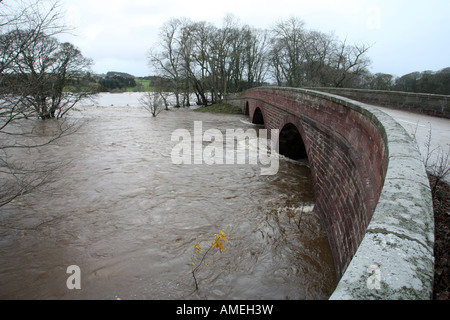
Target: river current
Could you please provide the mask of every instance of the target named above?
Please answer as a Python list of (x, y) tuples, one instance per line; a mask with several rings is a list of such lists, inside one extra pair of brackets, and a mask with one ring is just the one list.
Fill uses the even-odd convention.
[[(97, 103), (79, 107), (68, 115), (80, 126), (77, 131), (40, 150), (35, 156), (41, 161), (57, 161), (65, 165), (56, 172), (51, 183), (0, 208), (0, 299), (288, 299), (327, 299), (335, 288), (336, 280), (331, 253), (326, 236), (314, 211), (314, 198), (309, 164), (281, 157), (277, 175), (261, 176), (260, 165), (242, 164), (211, 165), (205, 164), (172, 164), (171, 152), (177, 142), (170, 141), (172, 133), (178, 129), (194, 130), (194, 121), (202, 121), (203, 130), (218, 129), (225, 133), (226, 129), (259, 129), (243, 115), (205, 114), (182, 108), (162, 112), (155, 118), (136, 103), (135, 95), (103, 95)], [(206, 263), (196, 270), (197, 291), (192, 272), (194, 259), (204, 253), (219, 230), (225, 232), (228, 239), (223, 252), (211, 250), (205, 258)], [(79, 266), (81, 289), (69, 289), (67, 268), (73, 265)], [(205, 250), (199, 254), (194, 250), (197, 243)], [(38, 126), (45, 128), (51, 122), (41, 121)], [(237, 145), (236, 152), (245, 147)]]

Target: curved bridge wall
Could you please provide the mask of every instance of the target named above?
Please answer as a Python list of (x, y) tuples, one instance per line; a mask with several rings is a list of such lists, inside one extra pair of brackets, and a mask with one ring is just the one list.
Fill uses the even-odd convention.
[(430, 189), (424, 166), (418, 149), (404, 129), (388, 115), (371, 106), (338, 96), (310, 90), (286, 88), (258, 88), (244, 92), (241, 96), (241, 106), (252, 120), (257, 108), (261, 111), (266, 129), (281, 129), (288, 123), (295, 125), (303, 138), (312, 172), (316, 205), (315, 209), (327, 234), (332, 251), (337, 275), (340, 281), (331, 299), (365, 299), (369, 298), (394, 299), (427, 299), (431, 297), (434, 262), (433, 255), (434, 233), (433, 213)]

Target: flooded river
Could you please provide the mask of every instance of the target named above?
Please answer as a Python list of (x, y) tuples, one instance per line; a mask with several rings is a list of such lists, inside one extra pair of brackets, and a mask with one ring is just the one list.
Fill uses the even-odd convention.
[[(310, 171), (307, 162), (298, 162), (281, 158), (278, 175), (262, 176), (258, 165), (180, 165), (171, 163), (171, 151), (176, 143), (171, 141), (171, 135), (177, 128), (193, 131), (194, 121), (202, 121), (203, 130), (210, 129), (257, 128), (243, 115), (204, 114), (185, 109), (165, 111), (155, 118), (148, 112), (118, 95), (112, 95), (95, 106), (81, 107), (69, 115), (81, 125), (77, 132), (61, 139), (55, 144), (41, 149), (38, 156), (47, 161), (58, 159), (65, 167), (57, 171), (52, 183), (32, 193), (19, 198), (0, 209), (0, 299), (307, 299), (327, 299), (335, 288), (336, 281), (330, 248), (317, 216), (312, 211), (314, 200)], [(205, 260), (207, 264), (196, 270), (199, 290), (195, 289), (192, 260), (197, 243), (206, 251), (218, 230), (225, 232), (228, 239), (223, 252), (210, 251)], [(81, 289), (69, 289), (67, 267), (77, 265), (80, 271)], [(42, 121), (40, 127), (50, 125)]]

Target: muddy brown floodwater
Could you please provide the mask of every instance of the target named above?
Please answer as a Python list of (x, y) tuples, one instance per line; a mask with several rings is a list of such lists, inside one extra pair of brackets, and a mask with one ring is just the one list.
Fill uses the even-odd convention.
[[(182, 128), (193, 130), (194, 121), (202, 121), (204, 129), (257, 128), (240, 115), (203, 114), (183, 109), (164, 112), (154, 119), (147, 111), (135, 106), (109, 106), (105, 107), (83, 107), (69, 115), (83, 126), (76, 132), (39, 151), (40, 160), (59, 160), (67, 165), (56, 172), (53, 182), (0, 208), (0, 299), (155, 299), (327, 299), (335, 288), (336, 282), (334, 267), (328, 242), (318, 218), (312, 211), (314, 199), (308, 162), (297, 162), (282, 158), (278, 175), (261, 177), (259, 165), (172, 165), (171, 151), (176, 143), (171, 141), (172, 131)], [(207, 257), (208, 266), (201, 267), (196, 274), (200, 290), (195, 290), (191, 264), (196, 242), (206, 249), (218, 230), (224, 230), (229, 240), (223, 253), (217, 252)], [(69, 290), (66, 284), (68, 276), (67, 267), (75, 264), (81, 269), (81, 289)], [(37, 125), (44, 128), (52, 122), (41, 122)], [(298, 227), (299, 213), (302, 206), (304, 211)]]

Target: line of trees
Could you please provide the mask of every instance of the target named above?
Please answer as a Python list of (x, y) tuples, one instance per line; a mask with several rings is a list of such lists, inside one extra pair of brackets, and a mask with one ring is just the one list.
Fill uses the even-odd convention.
[(368, 74), (365, 78), (365, 80), (360, 88), (365, 89), (396, 91), (410, 92), (435, 94), (450, 95), (450, 68), (445, 68), (438, 71), (432, 71), (414, 72), (398, 77), (396, 77), (391, 74), (382, 73)]
[(396, 79), (392, 82), (387, 82), (387, 90), (392, 90), (410, 92), (419, 92), (424, 93), (437, 94), (450, 95), (450, 68), (445, 68), (441, 70), (436, 72), (430, 71), (416, 72), (410, 73)]
[(155, 74), (165, 80), (160, 82), (162, 91), (169, 89), (174, 92), (177, 105), (190, 106), (190, 96), (195, 93), (197, 105), (205, 105), (219, 101), (227, 94), (262, 85), (270, 81), (280, 86), (298, 87), (303, 86), (320, 86), (353, 87), (360, 86), (369, 73), (368, 69), (370, 62), (366, 54), (370, 47), (366, 44), (357, 44), (349, 45), (346, 40), (341, 41), (333, 33), (324, 33), (306, 29), (303, 21), (294, 17), (278, 23), (270, 30), (264, 30), (241, 24), (231, 15), (225, 17), (222, 27), (217, 27), (207, 21), (195, 22), (186, 18), (169, 20), (161, 28), (159, 37), (161, 41), (148, 52), (148, 61)]

